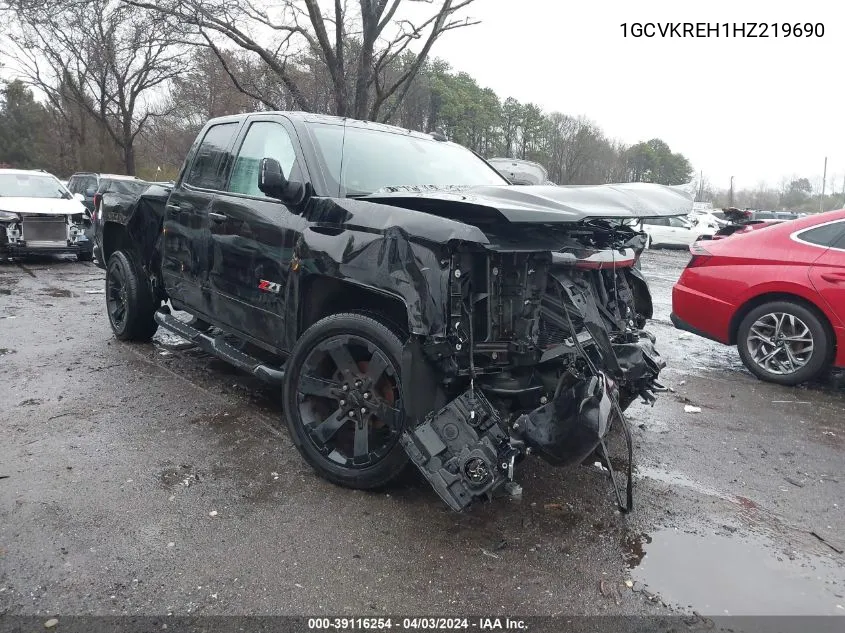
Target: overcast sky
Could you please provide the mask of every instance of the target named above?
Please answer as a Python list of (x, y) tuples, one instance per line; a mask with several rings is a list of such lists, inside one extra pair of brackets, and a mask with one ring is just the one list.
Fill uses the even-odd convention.
[[(820, 186), (824, 157), (828, 157), (828, 187), (840, 192), (845, 174), (845, 3), (840, 0), (715, 0), (692, 2), (664, 0), (588, 0), (580, 3), (561, 0), (476, 0), (468, 14), (483, 20), (481, 25), (445, 34), (433, 53), (475, 77), (482, 86), (493, 88), (502, 99), (508, 96), (540, 105), (544, 110), (586, 116), (600, 125), (610, 137), (631, 143), (658, 137), (683, 154), (718, 188), (727, 188), (732, 174), (737, 188), (755, 187), (761, 180), (777, 186), (783, 177), (805, 176)], [(823, 38), (624, 38), (621, 23), (711, 22), (823, 23)]]

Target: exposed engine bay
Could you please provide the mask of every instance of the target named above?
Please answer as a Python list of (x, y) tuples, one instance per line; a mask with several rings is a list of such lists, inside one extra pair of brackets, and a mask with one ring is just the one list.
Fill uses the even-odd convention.
[[(579, 464), (597, 452), (608, 463), (605, 439), (610, 430), (619, 426), (630, 442), (623, 411), (638, 396), (651, 403), (662, 388), (656, 379), (665, 364), (654, 347), (654, 337), (642, 329), (652, 310), (646, 284), (635, 264), (646, 238), (619, 220), (595, 220), (564, 226), (523, 229), (520, 242), (525, 245), (525, 231), (536, 230), (538, 240), (551, 240), (564, 247), (552, 252), (530, 252), (497, 244), (496, 249), (454, 253), (449, 264), (449, 298), (448, 341), (422, 343), (419, 353), (410, 355), (417, 367), (403, 368), (403, 375), (412, 375), (409, 418), (414, 419), (414, 400), (440, 389), (440, 403), (433, 412), (410, 424), (400, 440), (411, 458), (451, 509), (461, 510), (480, 497), (490, 497), (507, 483), (513, 492), (514, 466), (532, 451), (555, 466)], [(629, 468), (628, 501), (624, 508), (631, 507)]]

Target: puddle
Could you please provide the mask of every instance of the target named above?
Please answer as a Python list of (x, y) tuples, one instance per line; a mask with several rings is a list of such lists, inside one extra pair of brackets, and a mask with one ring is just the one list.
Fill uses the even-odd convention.
[(738, 615), (845, 615), (845, 569), (834, 560), (785, 551), (766, 537), (746, 535), (693, 534), (670, 529), (662, 529), (644, 538), (632, 537), (636, 547), (629, 547), (630, 556), (626, 557), (634, 580), (642, 584), (649, 592), (658, 594), (664, 602), (695, 611), (705, 616)]

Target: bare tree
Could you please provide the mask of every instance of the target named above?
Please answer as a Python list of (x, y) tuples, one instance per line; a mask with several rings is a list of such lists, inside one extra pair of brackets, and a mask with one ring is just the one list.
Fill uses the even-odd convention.
[(149, 13), (113, 0), (91, 0), (84, 2), (54, 2), (36, 3), (29, 0), (9, 2), (17, 18), (16, 27), (9, 36), (14, 49), (8, 53), (12, 60), (12, 66), (32, 85), (45, 95), (48, 101), (61, 112), (63, 103), (70, 99), (93, 115), (121, 152), (125, 171), (131, 175), (135, 172), (135, 141), (151, 118), (162, 114), (155, 104), (160, 90), (183, 70), (184, 49), (177, 47), (166, 21), (154, 19)]
[[(129, 4), (174, 18), (186, 28), (185, 35), (213, 50), (238, 88), (268, 108), (280, 109), (279, 97), (263, 86), (245, 77), (229, 64), (224, 53), (226, 45), (234, 45), (262, 62), (277, 83), (282, 85), (296, 108), (308, 111), (321, 111), (316, 94), (321, 84), (312, 80), (315, 74), (323, 74), (332, 91), (331, 113), (355, 118), (387, 121), (396, 113), (436, 41), (447, 31), (476, 24), (473, 19), (456, 17), (458, 13), (475, 0), (357, 0), (357, 6), (350, 7), (350, 0), (334, 0), (332, 4), (319, 0), (284, 0), (269, 6), (254, 0), (122, 0)], [(420, 45), (410, 63), (406, 54), (416, 43)], [(424, 13), (425, 5), (431, 5), (431, 10)]]

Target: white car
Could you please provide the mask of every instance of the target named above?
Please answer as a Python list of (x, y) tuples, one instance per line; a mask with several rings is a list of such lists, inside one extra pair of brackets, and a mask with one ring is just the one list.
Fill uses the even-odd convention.
[(80, 261), (90, 261), (93, 253), (92, 231), (90, 217), (79, 196), (75, 196), (54, 176), (44, 171), (30, 170), (0, 169), (0, 259), (38, 254), (75, 254)]
[(711, 212), (705, 211), (701, 211), (690, 214), (687, 218), (693, 226), (695, 230), (699, 230), (703, 234), (707, 234), (712, 235), (722, 227), (730, 223), (726, 220), (720, 219)]
[(648, 235), (647, 248), (660, 246), (665, 247), (686, 247), (703, 237), (712, 237), (717, 230), (706, 225), (700, 226), (680, 217), (662, 217), (658, 218), (643, 218), (639, 228)]

